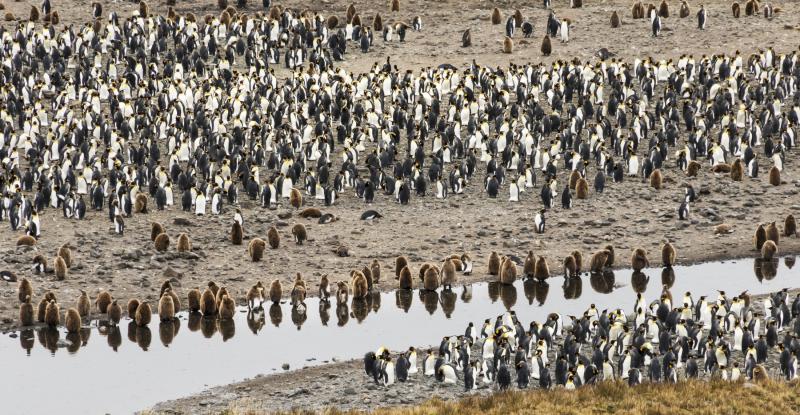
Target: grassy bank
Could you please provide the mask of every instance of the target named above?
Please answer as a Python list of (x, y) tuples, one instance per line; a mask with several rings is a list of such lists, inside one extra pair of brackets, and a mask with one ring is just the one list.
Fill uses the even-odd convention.
[[(572, 391), (562, 389), (547, 391), (535, 390), (498, 393), (487, 396), (476, 396), (453, 402), (434, 400), (413, 407), (377, 409), (373, 414), (392, 415), (440, 414), (444, 415), (537, 413), (542, 414), (621, 414), (652, 415), (753, 414), (792, 414), (800, 412), (800, 383), (771, 382), (763, 385), (721, 382), (688, 381), (675, 384), (645, 384), (632, 388), (621, 382), (605, 383)], [(261, 412), (237, 407), (224, 412), (230, 415), (256, 414)], [(333, 415), (358, 413), (330, 409), (324, 413)], [(313, 413), (304, 411), (288, 412), (294, 415)]]

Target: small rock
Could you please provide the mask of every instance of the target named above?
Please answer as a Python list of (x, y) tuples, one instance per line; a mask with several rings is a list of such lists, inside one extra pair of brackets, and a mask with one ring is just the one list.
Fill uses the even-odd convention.
[(168, 266), (167, 268), (163, 270), (162, 275), (165, 278), (171, 280), (175, 279), (176, 280), (184, 278), (184, 273), (176, 271), (172, 268)]
[(307, 394), (310, 392), (307, 389), (303, 388), (302, 388), (287, 394), (288, 399), (289, 398), (293, 398), (300, 395)]
[(281, 364), (283, 365), (281, 366), (283, 370), (288, 371), (290, 369), (290, 365), (287, 363), (283, 363), (285, 364)]
[(193, 222), (188, 219), (184, 218), (174, 218), (173, 220), (173, 224), (181, 226), (194, 226)]

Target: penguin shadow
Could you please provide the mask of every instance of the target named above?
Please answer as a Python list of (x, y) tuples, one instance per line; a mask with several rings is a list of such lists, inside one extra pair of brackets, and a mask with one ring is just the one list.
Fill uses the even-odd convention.
[(381, 306), (381, 301), (382, 297), (380, 291), (372, 291), (368, 294), (367, 298), (370, 304), (371, 309), (373, 314), (377, 314)]
[(21, 348), (26, 351), (26, 355), (30, 357), (31, 351), (35, 344), (35, 334), (33, 329), (24, 329), (19, 332), (19, 339)]
[(674, 285), (675, 279), (675, 270), (671, 267), (666, 267), (662, 269), (661, 280), (662, 286), (666, 286), (666, 288), (670, 289)]
[(148, 351), (152, 341), (152, 333), (150, 328), (146, 326), (139, 326), (134, 323), (136, 322), (130, 322), (133, 324), (129, 326), (128, 338), (131, 339), (131, 331), (133, 331), (133, 342), (137, 344), (143, 351)]
[(87, 346), (90, 338), (91, 337), (92, 329), (89, 327), (82, 327), (79, 332), (80, 342), (81, 346)]
[(359, 324), (362, 323), (369, 313), (370, 309), (366, 298), (361, 297), (353, 297), (351, 301), (351, 308), (350, 317), (355, 318)]
[(631, 278), (631, 285), (635, 293), (642, 293), (646, 292), (649, 281), (649, 277), (644, 273), (640, 271), (633, 271)]
[(757, 258), (754, 261), (754, 271), (756, 278), (759, 282), (763, 282), (765, 280), (769, 281), (776, 277), (779, 264), (778, 258), (767, 259)]
[(109, 327), (107, 334), (107, 342), (108, 346), (112, 348), (113, 351), (117, 352), (122, 343), (122, 339), (120, 327), (116, 325)]
[(614, 290), (615, 286), (615, 275), (613, 270), (606, 270), (602, 272), (594, 272), (590, 274), (590, 284), (593, 289), (598, 293), (603, 294), (609, 294)]
[(81, 347), (83, 343), (81, 337), (80, 332), (76, 333), (68, 333), (64, 336), (67, 343), (66, 349), (69, 354), (74, 354), (78, 352)]
[(136, 325), (135, 321), (131, 320), (128, 324), (127, 331), (126, 330), (128, 340), (133, 343), (136, 343), (136, 331), (138, 326)]
[(397, 289), (395, 293), (396, 304), (397, 308), (402, 309), (407, 314), (409, 310), (413, 301), (413, 291), (409, 289)]
[(337, 303), (336, 312), (337, 322), (337, 326), (344, 327), (349, 321), (350, 316), (348, 304), (344, 302), (340, 302), (342, 303)]
[(574, 276), (572, 277), (566, 277), (562, 286), (564, 298), (568, 300), (572, 300), (580, 298), (582, 294), (582, 285), (583, 281), (580, 276)]
[(169, 346), (177, 335), (179, 331), (180, 327), (180, 320), (174, 319), (170, 321), (163, 321), (159, 322), (159, 338), (161, 342), (165, 347), (169, 347)]
[(188, 320), (187, 324), (188, 328), (191, 332), (196, 332), (200, 330), (202, 317), (201, 313), (197, 312), (190, 312), (188, 316)]
[(46, 327), (48, 326), (37, 329), (37, 337), (40, 345), (51, 352), (51, 355), (55, 355), (55, 354), (58, 349), (58, 344), (60, 337), (60, 333), (58, 329), (54, 327)]
[[(248, 310), (247, 317), (246, 315), (248, 327), (255, 336), (262, 330), (265, 325), (265, 317), (263, 307), (259, 307), (259, 308)], [(320, 302), (321, 307), (324, 302)]]
[(225, 342), (233, 338), (235, 334), (235, 323), (233, 319), (221, 319), (217, 320), (218, 328), (224, 342)]
[(794, 267), (796, 259), (796, 257), (792, 256), (788, 256), (784, 258), (784, 262), (786, 266), (788, 269), (792, 269)]
[(203, 336), (208, 339), (212, 338), (216, 334), (217, 328), (216, 319), (215, 317), (203, 316), (200, 320), (200, 330)]
[(319, 311), (319, 315), (322, 326), (328, 326), (328, 322), (330, 321), (330, 311), (331, 305), (329, 301), (319, 301), (318, 305)]
[(283, 314), (281, 306), (277, 303), (273, 303), (270, 307), (268, 311), (271, 323), (276, 327), (279, 327), (281, 323), (283, 318)]
[[(534, 279), (530, 278), (523, 281), (523, 291), (529, 305), (533, 305), (533, 301), (536, 300), (539, 306), (544, 305), (549, 291), (549, 282)], [(567, 278), (565, 278), (565, 284), (566, 282)]]
[(455, 309), (456, 304), (458, 297), (456, 293), (450, 289), (446, 289), (441, 292), (440, 298), (440, 302), (441, 306), (446, 318), (450, 319)]
[(298, 331), (301, 329), (302, 325), (306, 322), (307, 318), (307, 307), (303, 304), (299, 304), (292, 307), (291, 312), (291, 318), (292, 322), (296, 327)]
[(517, 300), (517, 290), (515, 286), (510, 284), (501, 284), (500, 289), (500, 297), (503, 304), (507, 311), (511, 311), (516, 304)]
[(418, 292), (421, 301), (424, 305), (425, 310), (432, 316), (438, 309), (439, 303), (439, 292), (421, 289)]
[(462, 286), (462, 292), (460, 296), (462, 302), (464, 303), (468, 303), (471, 301), (472, 297), (472, 288), (471, 284), (466, 284)]
[(497, 302), (500, 297), (500, 288), (501, 284), (497, 281), (491, 281), (487, 283), (488, 296), (491, 302), (493, 303)]

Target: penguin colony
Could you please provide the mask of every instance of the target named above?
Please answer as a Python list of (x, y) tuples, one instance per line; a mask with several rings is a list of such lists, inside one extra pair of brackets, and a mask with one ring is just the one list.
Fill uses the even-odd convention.
[[(512, 65), (499, 71), (474, 63), (462, 71), (448, 65), (402, 73), (388, 61), (358, 75), (334, 67), (353, 46), (367, 54), (379, 31), (385, 42), (404, 41), (407, 28), (420, 31), (422, 22), (386, 24), (378, 13), (367, 26), (351, 5), (343, 28), (335, 17), (272, 7), (267, 15), (245, 16), (228, 10), (200, 21), (194, 16), (152, 16), (144, 2), (135, 16), (126, 19), (112, 12), (104, 24), (78, 30), (25, 23), (0, 32), (1, 54), (12, 66), (3, 74), (2, 149), (4, 172), (0, 179), (0, 219), (22, 234), (16, 244), (33, 246), (43, 234), (39, 214), (58, 208), (67, 221), (106, 211), (114, 233), (123, 234), (126, 218), (176, 206), (197, 215), (221, 215), (242, 196), (266, 208), (287, 202), (303, 218), (324, 216), (318, 211), (300, 210), (311, 198), (329, 207), (340, 197), (355, 197), (367, 203), (381, 196), (406, 206), (412, 197), (445, 197), (474, 190), (495, 199), (507, 187), (511, 202), (528, 202), (519, 196), (540, 189), (541, 211), (529, 219), (545, 234), (546, 214), (553, 206), (557, 170), (574, 171), (575, 181), (564, 188), (561, 209), (572, 209), (580, 200), (602, 197), (605, 186), (636, 177), (655, 189), (674, 193), (678, 175), (729, 174), (732, 181), (759, 183), (759, 163), (768, 166), (768, 184), (781, 187), (786, 152), (793, 150), (800, 109), (795, 96), (796, 51), (781, 55), (769, 48), (756, 55), (682, 56), (677, 62), (645, 60)], [(726, 373), (731, 348), (724, 336), (750, 330), (749, 352), (738, 376), (747, 376), (758, 367), (761, 340), (769, 344), (770, 327), (797, 331), (795, 305), (785, 314), (789, 299), (779, 293), (772, 295), (763, 340), (753, 311), (728, 298), (671, 308), (669, 297), (636, 309), (632, 322), (619, 310), (609, 313), (590, 310), (568, 331), (558, 315), (526, 333), (512, 313), (498, 317), (498, 323), (445, 342), (429, 373), (446, 382), (478, 376), (508, 388), (512, 354), (515, 372), (552, 386), (547, 369), (555, 365), (556, 384), (579, 386), (609, 375), (630, 379), (672, 379), (691, 359), (703, 357), (707, 371)], [(44, 294), (35, 317), (29, 280), (19, 288), (20, 324), (39, 322), (77, 332), (87, 313), (87, 294), (82, 292), (75, 307), (60, 307), (52, 293)], [(399, 288), (418, 286), (427, 291), (449, 289), (472, 270), (472, 260), (465, 254), (448, 257), (413, 274), (406, 259), (395, 262)], [(334, 295), (338, 303), (369, 297), (382, 272), (374, 263), (338, 282), (323, 278), (318, 294), (326, 301)], [(188, 310), (224, 321), (233, 318), (236, 300), (225, 288), (213, 284), (188, 291)], [(506, 285), (521, 277), (543, 280), (550, 276), (547, 258), (530, 254), (523, 262), (493, 253), (488, 271)], [(277, 279), (268, 288), (258, 281), (246, 294), (251, 310), (288, 295), (294, 311), (304, 313), (308, 286), (299, 275), (285, 290)], [(130, 299), (126, 312), (138, 326), (147, 327), (155, 311), (161, 321), (171, 321), (182, 307), (174, 288), (166, 286), (153, 304)], [(569, 42), (570, 21), (550, 14), (540, 48), (542, 55), (552, 54), (552, 39)], [(534, 28), (518, 11), (507, 19), (502, 51), (513, 54), (515, 28), (530, 38)], [(281, 242), (273, 226), (264, 239), (252, 238), (243, 252), (256, 262)], [(391, 359), (385, 349), (373, 354), (367, 372), (388, 382)], [(118, 324), (123, 308), (106, 291), (95, 300), (96, 309)], [(757, 247), (764, 260), (778, 255), (777, 230), (773, 222)], [(52, 261), (56, 279), (67, 279), (72, 260), (68, 247)], [(540, 361), (557, 337), (564, 338), (562, 366)], [(151, 240), (156, 251), (168, 250), (171, 238), (160, 224), (152, 223)], [(613, 263), (613, 250), (603, 249), (592, 256), (589, 269), (599, 271)], [(581, 273), (582, 257), (578, 251), (562, 260), (567, 276)], [(669, 12), (666, 1), (657, 9), (651, 4), (654, 36)], [(232, 244), (243, 245), (243, 222), (240, 213), (229, 230)], [(572, 346), (586, 343), (600, 350), (601, 361), (582, 357)], [(787, 340), (783, 350), (790, 350), (785, 370), (794, 377), (796, 345)], [(695, 197), (680, 188), (682, 219), (686, 219)], [(298, 245), (310, 240), (305, 226), (297, 223), (290, 232)], [(635, 252), (631, 259), (634, 269), (649, 266), (646, 252)], [(192, 251), (188, 234), (177, 235), (177, 251)], [(669, 266), (676, 260), (673, 245), (665, 245), (661, 259)], [(785, 220), (784, 237), (797, 236), (793, 217)], [(290, 75), (283, 81), (274, 74), (276, 65), (283, 65)], [(481, 359), (472, 363), (466, 350), (478, 347)], [(633, 18), (644, 18), (644, 6), (637, 2)], [(468, 29), (461, 38), (464, 48), (473, 43)], [(502, 14), (495, 8), (491, 23), (502, 24)], [(703, 8), (698, 13), (699, 29), (706, 27)], [(39, 21), (39, 8), (33, 7), (30, 21)], [(621, 19), (614, 11), (611, 24), (618, 28)], [(672, 335), (662, 344), (660, 332)]]
[[(769, 48), (747, 58), (740, 55), (684, 56), (677, 61), (638, 60), (514, 65), (500, 71), (474, 63), (461, 71), (449, 65), (402, 73), (389, 63), (375, 65), (368, 73), (352, 74), (334, 66), (337, 56), (368, 27), (353, 24), (359, 14), (350, 7), (347, 27), (331, 30), (323, 15), (272, 7), (267, 15), (246, 16), (234, 13), (199, 21), (193, 16), (135, 15), (124, 19), (112, 12), (91, 43), (79, 41), (90, 34), (26, 23), (2, 34), (4, 44), (41, 43), (30, 55), (25, 48), (5, 48), (14, 74), (32, 68), (35, 82), (9, 83), (4, 99), (16, 104), (33, 95), (44, 97), (27, 113), (15, 104), (3, 110), (15, 123), (0, 120), (8, 163), (0, 182), (0, 217), (24, 235), (17, 244), (33, 245), (43, 232), (38, 216), (50, 208), (61, 209), (65, 218), (78, 220), (105, 209), (116, 233), (124, 233), (126, 218), (175, 205), (190, 213), (220, 215), (243, 196), (269, 208), (287, 200), (298, 212), (309, 198), (328, 205), (350, 194), (367, 202), (386, 196), (405, 206), (412, 197), (443, 197), (482, 189), (490, 199), (508, 189), (510, 202), (522, 202), (538, 188), (543, 210), (534, 217), (538, 233), (546, 232), (545, 217), (558, 190), (556, 172), (570, 169), (578, 179), (563, 196), (562, 208), (569, 209), (602, 194), (605, 187), (635, 176), (649, 181), (652, 188), (672, 192), (681, 170), (692, 176), (705, 175), (704, 163), (714, 172), (730, 172), (732, 180), (758, 179), (759, 164), (769, 165), (769, 183), (780, 187), (786, 152), (793, 148), (800, 107), (792, 101), (795, 51), (781, 55)], [(569, 21), (550, 14), (542, 50), (550, 50), (553, 36), (567, 42)], [(153, 225), (154, 247), (159, 251), (170, 249), (170, 236)], [(508, 40), (526, 22), (520, 12), (507, 17)], [(281, 50), (286, 52), (283, 63), (290, 71), (285, 83), (274, 74)], [(311, 240), (302, 223), (291, 230), (297, 245)], [(231, 229), (231, 243), (244, 245), (241, 221)], [(88, 116), (78, 117), (69, 103), (78, 101)], [(58, 278), (68, 278), (60, 260), (54, 262)], [(43, 103), (49, 98), (56, 114), (50, 119)], [(663, 1), (656, 15), (669, 17), (668, 5)], [(692, 201), (681, 200), (679, 210), (689, 213)], [(89, 63), (102, 55), (108, 59), (99, 68)], [(231, 69), (235, 63), (253, 69), (248, 73)], [(75, 55), (65, 56), (64, 45), (74, 46)], [(183, 237), (178, 249), (185, 252), (191, 247)], [(373, 26), (391, 27), (376, 16)], [(278, 247), (277, 238), (267, 237), (270, 247)], [(65, 66), (75, 63), (78, 69), (68, 74)]]
[[(463, 385), (465, 391), (488, 388), (495, 390), (562, 387), (569, 390), (606, 381), (620, 380), (632, 386), (645, 382), (675, 383), (694, 378), (707, 378), (733, 382), (752, 381), (761, 383), (770, 378), (790, 381), (799, 378), (800, 294), (791, 299), (786, 289), (768, 295), (762, 305), (753, 304), (747, 291), (731, 298), (722, 291), (713, 299), (703, 296), (695, 300), (690, 292), (674, 298), (666, 285), (658, 299), (648, 303), (641, 293), (636, 296), (633, 309), (626, 312), (623, 308), (598, 310), (593, 304), (579, 316), (569, 316), (569, 323), (558, 313), (551, 313), (544, 322), (532, 321), (526, 328), (518, 319), (513, 310), (486, 320), (480, 328), (470, 321), (463, 334), (443, 337), (438, 347), (423, 353), (412, 347), (393, 356), (384, 346), (363, 356), (364, 372), (379, 385), (386, 386), (415, 377), (430, 377), (441, 383)], [(779, 363), (771, 374), (765, 366), (768, 360)]]

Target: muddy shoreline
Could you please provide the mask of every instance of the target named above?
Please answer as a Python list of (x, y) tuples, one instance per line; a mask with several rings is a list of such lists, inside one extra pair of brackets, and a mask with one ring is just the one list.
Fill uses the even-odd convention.
[[(393, 407), (413, 406), (434, 398), (444, 401), (454, 400), (475, 394), (484, 395), (496, 392), (496, 384), (486, 385), (479, 382), (477, 391), (464, 392), (462, 379), (455, 385), (440, 384), (431, 377), (422, 376), (421, 366), (424, 353), (420, 352), (419, 362), (420, 372), (410, 377), (408, 381), (385, 387), (377, 385), (364, 373), (362, 361), (358, 359), (306, 367), (282, 373), (260, 376), (231, 384), (215, 387), (193, 395), (159, 403), (141, 412), (162, 414), (218, 413), (228, 410), (240, 413), (251, 411), (258, 413), (295, 410), (310, 411), (320, 411), (333, 406), (341, 410), (371, 411), (378, 405), (387, 405)], [(774, 380), (779, 367), (778, 353), (771, 352), (765, 366)], [(761, 311), (766, 294), (751, 298), (751, 305)], [(744, 368), (742, 352), (735, 352), (731, 354), (732, 362), (737, 362)], [(555, 357), (557, 346), (552, 346), (550, 352), (551, 362)], [(793, 298), (800, 290), (790, 290), (789, 298)], [(701, 372), (700, 379), (709, 379), (708, 374)], [(679, 368), (679, 380), (683, 373), (684, 368)], [(538, 384), (532, 382), (530, 388), (538, 388)]]

